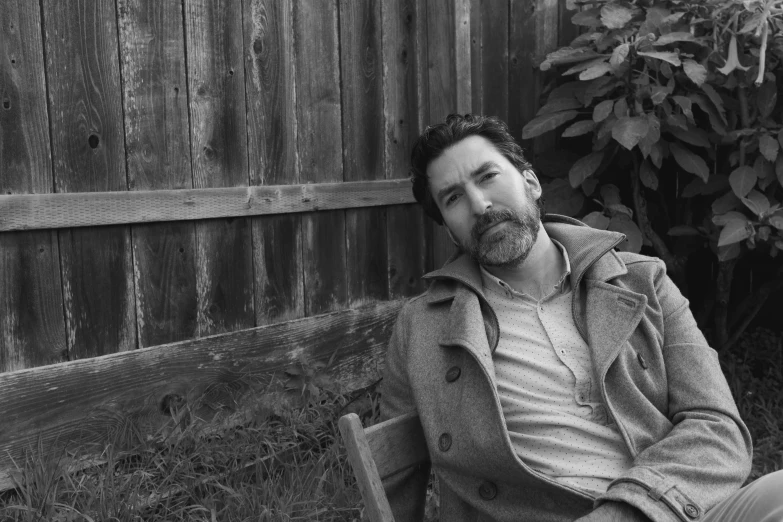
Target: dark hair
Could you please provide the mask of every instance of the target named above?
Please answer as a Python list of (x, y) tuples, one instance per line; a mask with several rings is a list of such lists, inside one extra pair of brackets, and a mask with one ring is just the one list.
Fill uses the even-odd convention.
[[(410, 177), (413, 184), (413, 193), (416, 201), (422, 205), (426, 214), (443, 226), (443, 218), (431, 193), (427, 175), (427, 169), (430, 163), (439, 157), (446, 149), (465, 138), (474, 135), (486, 138), (520, 173), (525, 170), (535, 171), (530, 163), (525, 159), (523, 150), (511, 135), (506, 124), (496, 117), (467, 114), (450, 114), (444, 122), (429, 126), (415, 142), (412, 151)], [(539, 198), (538, 204), (541, 215), (543, 215), (543, 198)]]

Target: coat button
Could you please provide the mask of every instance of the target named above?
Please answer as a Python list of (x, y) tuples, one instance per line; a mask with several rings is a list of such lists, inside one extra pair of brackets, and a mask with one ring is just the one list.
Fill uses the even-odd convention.
[(445, 376), (446, 381), (449, 382), (453, 382), (457, 380), (460, 376), (461, 375), (461, 371), (460, 367), (456, 366), (452, 366), (447, 372)]
[(449, 433), (443, 433), (439, 438), (438, 445), (440, 450), (445, 452), (449, 450), (453, 441)]
[(489, 481), (484, 481), (479, 487), (479, 493), (480, 497), (484, 500), (491, 500), (495, 498), (497, 494), (497, 487), (493, 482)]
[(641, 367), (645, 370), (649, 367), (648, 366), (642, 354), (637, 352), (637, 358), (639, 363)]
[(689, 503), (685, 505), (684, 510), (685, 513), (689, 518), (694, 519), (698, 518), (700, 513), (699, 509), (693, 504)]

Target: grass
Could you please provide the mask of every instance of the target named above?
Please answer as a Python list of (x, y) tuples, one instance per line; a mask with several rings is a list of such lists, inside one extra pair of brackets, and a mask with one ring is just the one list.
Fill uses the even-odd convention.
[[(0, 520), (5, 521), (229, 521), (362, 521), (363, 505), (339, 438), (336, 420), (349, 411), (359, 414), (367, 426), (377, 421), (379, 396), (373, 387), (350, 394), (340, 394), (323, 387), (308, 384), (295, 393), (300, 399), (287, 406), (260, 402), (249, 409), (242, 422), (228, 428), (207, 431), (187, 412), (173, 411), (168, 431), (144, 438), (126, 432), (115, 437), (117, 443), (106, 446), (97, 464), (78, 472), (68, 472), (68, 463), (79, 454), (61, 452), (18, 462), (18, 488), (0, 495)], [(751, 480), (783, 467), (783, 335), (757, 329), (745, 337), (736, 351), (721, 360), (730, 386), (753, 437), (755, 447)], [(432, 495), (428, 507), (428, 520), (437, 520), (437, 495)]]

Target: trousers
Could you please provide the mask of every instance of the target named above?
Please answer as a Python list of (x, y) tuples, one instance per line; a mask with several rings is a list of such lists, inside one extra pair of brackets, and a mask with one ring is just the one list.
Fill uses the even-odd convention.
[(778, 471), (764, 476), (740, 489), (706, 513), (701, 522), (783, 522), (783, 471)]

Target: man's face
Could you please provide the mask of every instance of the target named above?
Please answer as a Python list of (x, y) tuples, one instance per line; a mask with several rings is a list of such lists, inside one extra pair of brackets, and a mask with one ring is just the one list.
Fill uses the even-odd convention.
[(541, 196), (541, 186), (532, 171), (519, 172), (486, 138), (479, 136), (469, 136), (448, 148), (428, 166), (427, 173), (432, 195), (454, 240), (480, 264), (486, 266), (508, 267), (517, 266), (525, 260), (536, 240), (540, 223), (540, 216), (536, 201)]

